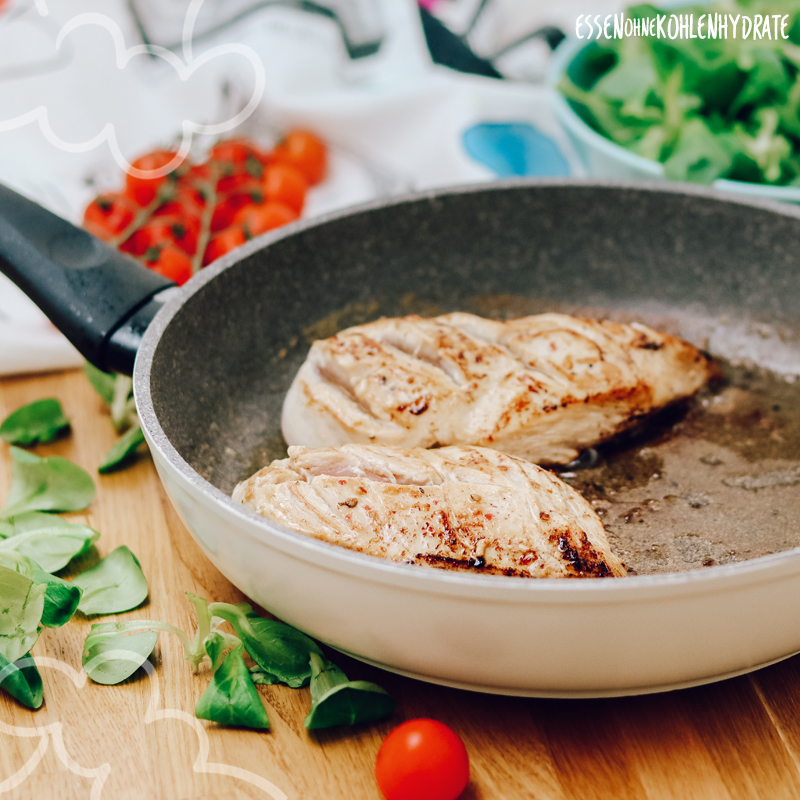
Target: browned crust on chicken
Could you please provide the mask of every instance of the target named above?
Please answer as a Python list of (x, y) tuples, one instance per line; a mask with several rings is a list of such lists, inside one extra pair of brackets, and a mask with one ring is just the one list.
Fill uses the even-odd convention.
[(429, 450), (378, 446), (346, 445), (339, 448), (308, 449), (292, 446), (288, 458), (274, 462), (237, 486), (232, 497), (265, 517), (293, 530), (364, 553), (401, 562), (439, 568), (518, 577), (608, 577), (625, 575), (625, 568), (610, 547), (600, 520), (585, 499), (547, 470), (487, 448), (451, 447)]
[(548, 313), (502, 323), (459, 312), (431, 319), (412, 317), (377, 320), (314, 343), (283, 404), (283, 426), (286, 442), (314, 447), (335, 446), (349, 442), (428, 447), (458, 444), (488, 446), (540, 463), (567, 463), (583, 448), (603, 442), (649, 413), (695, 393), (711, 376), (714, 364), (692, 344), (638, 324), (628, 325)]

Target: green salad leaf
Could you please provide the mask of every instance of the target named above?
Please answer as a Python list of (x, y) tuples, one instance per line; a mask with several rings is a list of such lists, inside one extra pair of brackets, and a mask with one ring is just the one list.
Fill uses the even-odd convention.
[(85, 362), (84, 369), (87, 377), (95, 390), (108, 406), (111, 413), (112, 422), (117, 432), (121, 433), (134, 424), (136, 417), (131, 378), (127, 376), (104, 373), (88, 362)]
[(43, 686), (41, 676), (30, 655), (11, 663), (0, 653), (0, 687), (24, 705), (32, 709), (37, 709), (41, 707), (43, 702)]
[(55, 572), (65, 567), (71, 559), (83, 554), (97, 541), (100, 533), (87, 526), (76, 524), (50, 513), (33, 511), (13, 516), (0, 521), (0, 552), (7, 550), (14, 550), (27, 556), (36, 562), (46, 571)]
[(114, 393), (110, 405), (112, 422), (117, 432), (121, 433), (133, 425), (137, 418), (134, 401), (132, 381), (130, 377), (123, 375), (115, 375), (114, 382)]
[(99, 474), (108, 474), (124, 467), (140, 447), (146, 442), (140, 425), (136, 422), (112, 447), (105, 456), (98, 469)]
[(42, 458), (18, 448), (11, 446), (12, 466), (12, 485), (4, 506), (0, 511), (0, 520), (33, 511), (59, 511), (64, 512), (82, 510), (93, 501), (95, 493), (95, 485), (90, 475), (80, 467), (64, 458), (56, 456)]
[(322, 655), (322, 651), (310, 638), (296, 629), (279, 621), (247, 615), (241, 608), (222, 603), (212, 603), (208, 606), (212, 614), (228, 621), (243, 644), (247, 652), (259, 667), (260, 683), (281, 682), (295, 688), (307, 685), (311, 677), (310, 654)]
[(84, 643), (82, 662), (85, 672), (94, 682), (107, 685), (118, 684), (133, 675), (144, 663), (151, 654), (157, 641), (158, 635), (157, 631), (148, 631), (124, 636), (119, 633), (115, 623), (102, 623), (93, 625)]
[[(741, 24), (737, 36), (669, 39), (650, 35), (588, 42), (568, 64), (558, 88), (584, 122), (609, 139), (643, 157), (663, 163), (666, 177), (708, 185), (719, 178), (755, 183), (800, 186), (800, 4), (794, 0), (780, 12), (788, 15), (789, 39), (742, 37)], [(715, 14), (771, 17), (777, 7), (768, 0), (737, 0), (704, 5), (681, 6), (680, 14), (711, 18)], [(644, 19), (673, 14), (674, 7), (659, 8), (649, 4), (631, 5), (625, 13), (626, 19)]]
[(243, 646), (239, 644), (230, 650), (222, 663), (216, 671), (206, 692), (202, 695), (195, 708), (196, 717), (216, 722), (220, 724), (243, 726), (258, 729), (269, 729), (269, 719), (260, 697), (251, 680), (250, 675), (242, 657)]
[(349, 681), (341, 670), (322, 656), (312, 653), (310, 657), (310, 664), (312, 675), (310, 684), (312, 707), (304, 722), (306, 729), (318, 729), (341, 725), (349, 725), (383, 719), (391, 715), (396, 708), (396, 702), (386, 691), (376, 684), (364, 681)]
[(706, 123), (701, 118), (693, 118), (682, 126), (669, 158), (664, 162), (665, 175), (671, 179), (689, 181), (695, 183), (710, 183), (729, 169), (732, 164), (732, 154), (724, 145), (722, 140), (712, 132)]
[(115, 614), (135, 608), (145, 600), (148, 594), (148, 584), (138, 561), (132, 552), (125, 546), (120, 546), (90, 569), (78, 575), (72, 583), (82, 589), (83, 595), (78, 607), (81, 612), (87, 615), (106, 614)]
[(37, 563), (32, 563), (31, 577), (34, 582), (45, 586), (44, 605), (41, 620), (43, 626), (51, 628), (60, 627), (67, 623), (74, 615), (80, 602), (82, 594), (80, 587), (75, 585), (45, 571)]
[(102, 372), (88, 362), (85, 362), (85, 372), (90, 382), (97, 392), (108, 405), (115, 431), (122, 436), (105, 455), (98, 469), (99, 474), (107, 474), (129, 466), (136, 451), (146, 442), (138, 421), (133, 394), (132, 382), (129, 377), (122, 375), (114, 375)]
[(0, 438), (12, 444), (27, 446), (51, 441), (70, 428), (70, 423), (65, 415), (60, 401), (54, 398), (49, 398), (33, 402), (20, 408), (10, 414), (0, 425)]
[(203, 641), (203, 645), (206, 652), (211, 661), (211, 672), (215, 673), (223, 661), (226, 649), (230, 646), (228, 639), (222, 632), (214, 631), (207, 635)]
[(253, 683), (257, 685), (274, 685), (281, 682), (276, 676), (268, 672), (263, 671), (258, 665), (250, 668), (250, 676)]
[[(197, 717), (222, 724), (264, 729), (270, 727), (267, 714), (255, 685), (283, 682), (295, 687), (311, 684), (312, 708), (305, 721), (306, 728), (322, 728), (382, 719), (393, 713), (397, 703), (380, 687), (367, 681), (349, 681), (344, 673), (324, 657), (318, 646), (304, 634), (278, 621), (259, 618), (248, 604), (211, 603), (187, 591), (187, 597), (197, 613), (197, 628), (193, 637), (171, 624), (153, 620), (131, 620), (93, 625), (84, 643), (83, 668), (96, 683), (116, 684), (129, 677), (151, 653), (159, 630), (176, 635), (182, 642), (186, 659), (195, 674), (207, 658), (211, 664), (212, 680), (194, 709)], [(258, 665), (248, 671), (243, 656), (246, 650)], [(237, 636), (220, 629), (226, 622), (232, 625)]]
[(36, 583), (29, 577), (13, 569), (0, 565), (0, 656), (13, 663), (29, 652), (37, 640), (41, 629), (40, 625), (45, 603), (45, 585)]
[(84, 370), (87, 377), (92, 386), (105, 403), (110, 406), (114, 398), (115, 380), (114, 375), (103, 372), (87, 361), (84, 364)]
[[(170, 624), (154, 620), (138, 619), (120, 622), (98, 623), (93, 625), (84, 643), (83, 666), (88, 675), (98, 683), (113, 684), (125, 680), (140, 666), (153, 650), (159, 630), (177, 635), (183, 644), (187, 660), (192, 656), (191, 643), (187, 635), (181, 630)], [(146, 633), (146, 639), (143, 634), (127, 635), (137, 631)], [(149, 650), (146, 645), (152, 640)], [(138, 657), (139, 663), (135, 663)]]

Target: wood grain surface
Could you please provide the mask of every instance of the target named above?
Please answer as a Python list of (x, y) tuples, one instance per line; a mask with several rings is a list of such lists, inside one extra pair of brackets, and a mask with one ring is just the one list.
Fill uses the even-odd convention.
[[(162, 633), (153, 658), (153, 677), (141, 673), (121, 686), (99, 686), (82, 679), (81, 647), (91, 622), (79, 615), (62, 629), (45, 630), (34, 649), (44, 680), (45, 706), (33, 713), (0, 693), (0, 797), (52, 800), (79, 798), (252, 798), (379, 799), (373, 775), (375, 758), (383, 737), (401, 721), (427, 715), (451, 725), (465, 741), (471, 759), (471, 780), (464, 799), (609, 800), (639, 799), (722, 800), (800, 798), (800, 659), (793, 658), (754, 674), (710, 686), (652, 696), (594, 701), (558, 701), (498, 697), (442, 688), (388, 674), (336, 654), (332, 656), (351, 678), (378, 681), (398, 700), (398, 711), (386, 723), (310, 734), (302, 727), (309, 705), (308, 691), (278, 686), (259, 687), (272, 725), (268, 733), (228, 728), (194, 720), (193, 707), (208, 684), (208, 671), (192, 676), (176, 639)], [(71, 436), (35, 452), (68, 457), (95, 474), (99, 493), (88, 512), (70, 515), (102, 532), (95, 553), (85, 557), (82, 569), (124, 542), (138, 556), (151, 586), (147, 604), (118, 618), (158, 618), (191, 630), (194, 616), (183, 594), (187, 590), (214, 600), (237, 602), (245, 598), (206, 560), (172, 509), (146, 453), (130, 469), (107, 477), (96, 476), (96, 466), (115, 439), (105, 408), (80, 372), (0, 381), (0, 419), (25, 402), (58, 396), (73, 424)], [(10, 460), (7, 446), (0, 447), (0, 506), (10, 483)]]

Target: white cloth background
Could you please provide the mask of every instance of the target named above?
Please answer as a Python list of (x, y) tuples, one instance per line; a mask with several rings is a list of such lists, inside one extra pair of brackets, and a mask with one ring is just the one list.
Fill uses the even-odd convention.
[[(529, 121), (570, 153), (549, 110), (548, 91), (541, 83), (493, 80), (459, 73), (432, 64), (412, 0), (374, 0), (387, 38), (377, 54), (354, 62), (347, 57), (338, 29), (330, 20), (281, 7), (267, 8), (194, 45), (193, 58), (220, 44), (237, 43), (251, 48), (264, 66), (265, 89), (255, 113), (236, 131), (267, 140), (283, 128), (301, 125), (314, 129), (332, 144), (331, 175), (309, 198), (308, 216), (388, 193), (490, 179), (495, 173), (469, 156), (460, 141), (464, 130), (479, 121)], [(247, 102), (256, 79), (252, 64), (239, 54), (220, 55), (202, 65), (185, 81), (168, 62), (138, 54), (121, 69), (110, 28), (91, 23), (71, 31), (56, 48), (61, 27), (83, 14), (98, 13), (98, 4), (87, 0), (8, 0), (12, 6), (0, 18), (0, 180), (68, 219), (79, 223), (84, 206), (101, 190), (121, 185), (123, 176), (106, 143), (78, 153), (54, 145), (36, 122), (8, 130), (9, 122), (44, 106), (53, 134), (71, 145), (88, 141), (112, 124), (122, 152), (129, 160), (150, 149), (177, 142), (184, 119), (209, 124), (232, 118)], [(0, 374), (43, 371), (79, 365), (81, 358), (19, 291), (0, 275)], [(573, 25), (579, 9), (599, 7), (599, 2), (535, 2), (500, 0), (476, 28), (470, 41), (484, 54), (539, 24)], [(138, 0), (142, 19), (166, 37), (178, 35), (190, 0)], [(117, 25), (126, 48), (142, 43), (125, 0), (103, 0), (102, 14)], [(445, 19), (466, 13), (461, 0), (442, 0), (437, 12)], [(222, 7), (223, 0), (206, 0), (197, 28)], [(194, 144), (202, 150), (211, 139), (200, 137)]]

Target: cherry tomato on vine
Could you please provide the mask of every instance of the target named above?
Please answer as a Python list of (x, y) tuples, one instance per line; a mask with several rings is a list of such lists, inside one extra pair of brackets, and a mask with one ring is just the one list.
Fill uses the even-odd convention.
[(160, 217), (178, 217), (183, 216), (185, 210), (182, 204), (176, 200), (165, 203), (158, 207), (153, 213), (152, 219)]
[(210, 225), (210, 230), (215, 233), (223, 230), (229, 227), (233, 222), (234, 216), (241, 208), (257, 204), (263, 201), (263, 196), (259, 187), (258, 191), (241, 192), (228, 195), (219, 200), (214, 210)]
[(296, 210), (299, 214), (303, 210), (308, 184), (303, 174), (293, 166), (277, 162), (267, 166), (264, 172), (261, 183), (266, 200), (280, 202)]
[[(158, 190), (168, 179), (167, 175), (156, 178), (150, 178), (136, 177), (131, 174), (126, 174), (126, 194), (134, 200), (141, 206), (148, 206), (155, 198)], [(158, 150), (143, 156), (133, 162), (132, 166), (137, 169), (151, 171), (160, 169), (170, 163), (176, 154), (172, 152)]]
[(171, 222), (171, 227), (175, 244), (182, 250), (189, 255), (193, 255), (196, 253), (201, 229), (201, 223), (200, 218), (185, 214)]
[(287, 164), (294, 167), (303, 174), (310, 185), (318, 184), (324, 177), (327, 167), (327, 149), (324, 143), (315, 135), (309, 131), (299, 130), (294, 130), (289, 132), (270, 154), (269, 161)]
[(213, 171), (208, 163), (193, 165), (180, 176), (178, 180), (179, 184), (189, 185), (194, 187), (198, 187), (205, 183), (210, 183), (213, 178)]
[(166, 245), (174, 245), (174, 235), (170, 224), (154, 219), (137, 229), (120, 247), (121, 251), (137, 256), (142, 256), (149, 250)]
[(414, 719), (400, 725), (389, 734), (381, 745), (376, 762), (376, 778), (380, 789), (387, 800), (455, 800), (464, 790), (469, 780), (469, 759), (462, 740), (452, 729), (440, 722), (430, 719)]
[(102, 239), (106, 240), (120, 233), (132, 223), (134, 216), (134, 207), (128, 198), (119, 194), (107, 194), (97, 197), (86, 209), (84, 215), (84, 225), (95, 235)]
[(150, 249), (167, 244), (172, 244), (172, 230), (169, 225), (148, 223), (132, 233), (130, 237), (118, 247), (124, 253), (129, 253), (133, 256), (142, 256)]
[(120, 247), (122, 251), (137, 256), (142, 256), (149, 250), (167, 245), (174, 246), (192, 256), (196, 251), (200, 229), (200, 219), (183, 215), (165, 217), (155, 216), (132, 234)]
[(201, 215), (214, 189), (215, 178), (208, 164), (193, 165), (176, 180), (172, 200), (180, 204), (191, 213)]
[(217, 187), (217, 195), (226, 195), (234, 193), (244, 193), (246, 192), (260, 194), (262, 190), (259, 180), (246, 172), (239, 172), (222, 177), (218, 182)]
[(269, 201), (262, 204), (246, 206), (237, 211), (233, 219), (234, 223), (242, 226), (251, 239), (275, 228), (285, 225), (298, 219), (298, 213), (293, 209), (283, 203)]
[(184, 210), (199, 216), (207, 204), (207, 197), (203, 189), (195, 187), (189, 183), (178, 181), (175, 194), (174, 201), (182, 206)]
[(263, 160), (264, 155), (258, 146), (250, 140), (238, 138), (219, 142), (212, 148), (209, 154), (210, 159), (226, 162), (244, 166), (247, 162), (249, 157), (253, 157), (259, 162)]
[(210, 264), (232, 250), (246, 243), (247, 239), (245, 232), (240, 226), (226, 228), (227, 229), (213, 238), (209, 243), (205, 251), (203, 261), (203, 266)]
[(170, 246), (166, 245), (148, 250), (144, 257), (146, 266), (173, 281), (179, 286), (186, 282), (192, 275), (192, 262), (185, 253)]
[(174, 242), (177, 246), (188, 254), (193, 256), (196, 251), (202, 225), (202, 220), (199, 213), (192, 213), (192, 208), (184, 205), (177, 201), (173, 201), (162, 206), (155, 212), (148, 225), (159, 226), (168, 225)]

